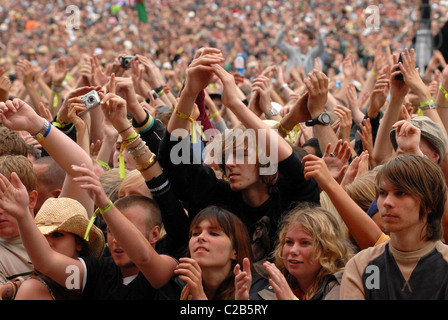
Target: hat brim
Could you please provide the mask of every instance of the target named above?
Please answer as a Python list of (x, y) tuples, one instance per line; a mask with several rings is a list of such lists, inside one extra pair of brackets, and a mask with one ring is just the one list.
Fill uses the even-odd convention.
[(38, 229), (40, 230), (43, 235), (48, 235), (56, 231), (61, 231), (68, 232), (74, 234), (78, 236), (85, 241), (86, 245), (86, 250), (85, 255), (91, 257), (100, 258), (103, 253), (105, 245), (105, 241), (103, 232), (93, 224), (91, 228), (89, 234), (89, 242), (84, 239), (85, 234), (89, 221), (77, 215), (71, 217), (59, 225), (51, 224), (53, 225), (37, 225)]

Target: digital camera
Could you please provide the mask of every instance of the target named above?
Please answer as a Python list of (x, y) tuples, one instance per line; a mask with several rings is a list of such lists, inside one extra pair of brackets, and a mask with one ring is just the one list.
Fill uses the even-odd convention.
[(129, 69), (131, 66), (131, 60), (137, 58), (134, 56), (124, 56), (120, 58), (121, 66), (122, 68)]
[(84, 110), (78, 113), (79, 116), (85, 113), (90, 111), (94, 108), (100, 105), (100, 101), (101, 101), (100, 97), (97, 91), (93, 90), (83, 96), (82, 97), (82, 103), (86, 106), (86, 110)]

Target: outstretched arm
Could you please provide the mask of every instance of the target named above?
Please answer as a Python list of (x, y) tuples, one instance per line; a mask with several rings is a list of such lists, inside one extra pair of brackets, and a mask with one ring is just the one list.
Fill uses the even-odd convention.
[(349, 229), (350, 232), (361, 249), (364, 249), (375, 245), (375, 244), (382, 234), (381, 230), (376, 224), (354, 201), (345, 191), (343, 188), (330, 174), (323, 159), (311, 154), (305, 156), (302, 161), (305, 165), (305, 179), (314, 178), (318, 183), (322, 190), (326, 192), (330, 198), (333, 204)]
[[(236, 97), (236, 85), (232, 75), (226, 71), (223, 67), (217, 64), (210, 65), (211, 66), (215, 74), (219, 77), (223, 84), (224, 88), (222, 96), (223, 103), (238, 117), (246, 128), (254, 130), (257, 136), (262, 132), (266, 133), (265, 143), (263, 147), (268, 157), (270, 157), (272, 162), (279, 162), (285, 159), (291, 155), (292, 149), (290, 145), (266, 124), (254, 113), (246, 107), (242, 101)], [(272, 152), (275, 148), (277, 144), (278, 148), (278, 152)], [(264, 143), (259, 139), (256, 140), (261, 144)], [(271, 157), (278, 156), (277, 161)]]
[(103, 211), (102, 215), (113, 234), (133, 263), (135, 263), (154, 288), (159, 288), (166, 284), (173, 275), (177, 263), (172, 257), (164, 255), (159, 255), (151, 245), (145, 235), (113, 205), (104, 190), (99, 179), (93, 171), (86, 168), (84, 164), (81, 166), (74, 166), (73, 169), (82, 175), (74, 179), (82, 184), (81, 187), (86, 190), (89, 190), (92, 197), (97, 207)]
[(12, 172), (10, 182), (7, 178), (0, 174), (0, 208), (4, 210), (16, 219), (22, 241), (35, 269), (46, 275), (64, 287), (68, 276), (66, 272), (67, 266), (76, 266), (79, 271), (79, 283), (82, 283), (84, 275), (84, 269), (81, 261), (56, 252), (50, 246), (47, 240), (37, 227), (32, 216), (27, 209), (29, 200), (28, 194), (26, 189), (15, 172)]
[(4, 103), (0, 103), (0, 118), (3, 125), (13, 130), (23, 130), (35, 135), (41, 133), (42, 135), (38, 140), (42, 146), (66, 172), (67, 176), (60, 196), (73, 198), (81, 203), (86, 209), (90, 216), (93, 211), (93, 202), (85, 191), (79, 188), (79, 185), (71, 179), (79, 174), (72, 170), (71, 165), (76, 164), (87, 163), (90, 169), (92, 166), (91, 158), (76, 142), (72, 140), (62, 132), (53, 127), (48, 121), (38, 115), (33, 108), (20, 99), (14, 99), (13, 101), (9, 100)]

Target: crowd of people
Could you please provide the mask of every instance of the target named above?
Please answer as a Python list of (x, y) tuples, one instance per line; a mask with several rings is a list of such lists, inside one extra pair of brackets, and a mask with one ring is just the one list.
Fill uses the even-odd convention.
[[(0, 2), (0, 299), (11, 300), (344, 300), (447, 299), (448, 242), (448, 212), (446, 180), (448, 176), (448, 47), (448, 2), (392, 1), (376, 6), (367, 1), (257, 1), (212, 0), (80, 1), (74, 7), (68, 0)], [(421, 46), (424, 22), (428, 21), (429, 45)], [(241, 53), (245, 64), (243, 73), (236, 69), (235, 60)], [(143, 3), (147, 22), (135, 8)]]

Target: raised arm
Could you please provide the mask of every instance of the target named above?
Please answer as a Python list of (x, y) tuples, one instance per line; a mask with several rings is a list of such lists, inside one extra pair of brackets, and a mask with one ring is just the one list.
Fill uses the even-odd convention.
[(79, 188), (79, 184), (74, 182), (72, 178), (78, 175), (70, 166), (74, 164), (88, 163), (90, 169), (92, 166), (91, 157), (74, 141), (51, 125), (48, 121), (38, 115), (33, 108), (20, 99), (14, 99), (13, 101), (9, 100), (4, 103), (0, 103), (0, 118), (3, 125), (13, 130), (24, 130), (35, 136), (42, 146), (55, 160), (67, 174), (60, 197), (70, 197), (80, 202), (86, 209), (90, 216), (93, 212), (93, 203), (88, 194), (88, 193)]
[[(213, 75), (211, 67), (212, 64), (222, 63), (224, 60), (220, 51), (214, 48), (201, 48), (196, 54), (195, 58), (187, 69), (187, 74), (185, 83), (176, 108), (167, 125), (167, 131), (171, 134), (180, 137), (186, 137), (190, 131), (190, 127), (192, 122), (191, 115), (193, 111), (193, 107), (196, 99), (199, 94), (210, 82)], [(174, 134), (175, 129), (179, 134)]]
[[(81, 175), (74, 180), (82, 184), (82, 188), (88, 191), (110, 229), (131, 260), (136, 264), (154, 288), (159, 288), (168, 282), (170, 278), (174, 275), (174, 269), (177, 263), (172, 257), (158, 254), (143, 233), (118, 210), (107, 196), (103, 188), (99, 179), (91, 169), (84, 164), (81, 166), (74, 166), (73, 169)], [(116, 89), (115, 76), (112, 74), (109, 85), (109, 91), (106, 95), (102, 97), (101, 106), (106, 117), (123, 136), (123, 142), (125, 146), (131, 145), (139, 139), (141, 145), (144, 146), (141, 140), (126, 118), (126, 100), (116, 95)], [(143, 164), (139, 164), (137, 167), (140, 171), (145, 169), (149, 171), (155, 162), (155, 155), (148, 151), (144, 153), (140, 153)]]
[(305, 155), (302, 162), (305, 164), (305, 179), (314, 178), (318, 183), (322, 190), (326, 192), (337, 210), (344, 221), (353, 237), (362, 250), (363, 249), (376, 245), (375, 244), (382, 234), (381, 230), (376, 224), (354, 201), (345, 191), (341, 185), (332, 177), (327, 168), (324, 160), (314, 155)]
[(379, 125), (374, 146), (373, 155), (376, 164), (382, 164), (390, 159), (394, 151), (391, 143), (389, 134), (392, 129), (392, 127), (399, 119), (405, 97), (409, 90), (409, 88), (405, 81), (395, 79), (395, 77), (401, 73), (398, 63), (398, 58), (395, 54), (393, 58), (395, 65), (391, 68), (390, 83), (390, 102)]
[(29, 199), (26, 187), (24, 186), (15, 172), (11, 173), (11, 182), (0, 173), (0, 207), (16, 219), (22, 241), (35, 269), (46, 275), (61, 285), (65, 287), (69, 274), (66, 273), (67, 267), (74, 266), (79, 270), (79, 283), (82, 283), (84, 275), (84, 269), (81, 261), (56, 252), (50, 246), (48, 241), (35, 224), (33, 216), (29, 212), (28, 208)]
[[(325, 73), (315, 70), (309, 73), (307, 80), (305, 78), (305, 84), (309, 93), (307, 106), (312, 119), (316, 118), (325, 111), (325, 104), (327, 100), (328, 88), (328, 79)], [(329, 142), (334, 146), (338, 143), (338, 139), (332, 127), (328, 125), (317, 124), (313, 127), (314, 135), (318, 138), (319, 144), (322, 153), (323, 155)]]
[[(224, 88), (222, 96), (223, 102), (240, 120), (246, 128), (255, 130), (257, 136), (262, 132), (266, 132), (266, 136), (263, 142), (259, 136), (257, 140), (263, 147), (268, 157), (270, 157), (273, 162), (279, 162), (290, 156), (292, 152), (291, 146), (272, 129), (266, 124), (255, 114), (247, 108), (241, 100), (236, 97), (236, 85), (231, 74), (226, 71), (223, 67), (217, 64), (213, 64), (212, 68), (215, 73), (222, 81)], [(276, 146), (278, 148), (278, 152), (274, 155), (273, 153)], [(276, 156), (278, 157), (276, 161), (272, 157)]]

